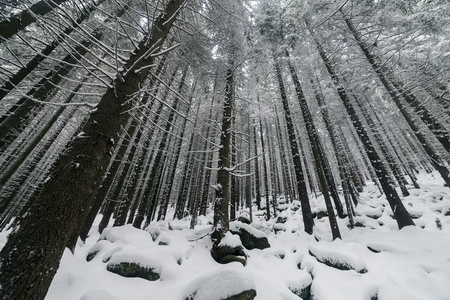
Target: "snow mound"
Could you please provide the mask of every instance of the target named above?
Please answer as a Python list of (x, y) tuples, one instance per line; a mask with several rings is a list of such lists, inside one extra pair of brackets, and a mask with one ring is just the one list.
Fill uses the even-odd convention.
[(266, 237), (266, 234), (262, 231), (255, 228), (247, 224), (240, 222), (230, 222), (230, 231), (238, 231), (241, 229), (245, 230), (253, 236), (257, 238), (261, 238)]
[(115, 300), (117, 299), (108, 292), (103, 290), (95, 290), (97, 291), (92, 291), (85, 294), (79, 299), (81, 300)]
[(225, 235), (220, 242), (219, 246), (226, 246), (231, 248), (242, 247), (243, 247), (240, 239), (239, 236), (235, 235), (228, 231)]
[(129, 224), (128, 225), (116, 227), (113, 227), (107, 230), (105, 230), (99, 238), (99, 240), (107, 240), (114, 243), (127, 244), (140, 245), (145, 246), (152, 245), (153, 241), (150, 234), (140, 229), (138, 229)]
[(354, 251), (348, 243), (346, 244), (339, 240), (332, 242), (322, 242), (315, 244), (310, 245), (309, 249), (309, 253), (313, 256), (320, 262), (337, 269), (344, 270), (354, 270), (359, 273), (366, 273), (367, 269), (364, 262), (357, 252)]
[(239, 264), (231, 264), (221, 268), (204, 274), (198, 277), (188, 284), (184, 290), (182, 299), (207, 300), (218, 300), (225, 299), (231, 296), (239, 294), (245, 291), (255, 290), (255, 284), (251, 273), (247, 271), (244, 267)]
[(172, 249), (168, 246), (162, 250), (156, 247), (150, 248), (143, 248), (117, 252), (112, 255), (108, 263), (108, 266), (120, 265), (122, 263), (136, 264), (143, 268), (150, 269), (154, 272), (160, 275), (161, 280), (165, 280), (170, 279), (176, 276), (177, 268), (182, 263), (182, 256), (177, 249)]

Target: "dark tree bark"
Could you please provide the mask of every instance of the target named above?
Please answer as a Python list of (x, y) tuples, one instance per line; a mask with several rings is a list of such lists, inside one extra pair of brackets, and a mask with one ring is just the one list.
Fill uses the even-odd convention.
[(376, 173), (393, 213), (398, 225), (400, 229), (409, 225), (414, 225), (413, 220), (404, 206), (394, 187), (390, 183), (388, 174), (379, 154), (378, 154), (361, 122), (358, 117), (349, 97), (326, 54), (313, 32), (306, 23), (314, 43), (325, 65), (325, 66), (337, 89), (337, 92), (355, 128), (360, 139), (363, 144), (368, 157)]
[[(162, 194), (161, 201), (160, 211), (159, 211), (157, 220), (164, 219), (166, 218), (166, 215), (170, 198), (171, 192), (174, 186), (173, 183), (180, 156), (181, 149), (184, 136), (185, 132), (185, 128), (187, 123), (188, 118), (185, 118), (181, 127), (182, 129), (179, 138), (175, 147), (174, 159), (171, 165), (169, 173), (167, 177), (165, 186)], [(194, 95), (196, 84), (196, 80), (193, 85), (189, 99), (189, 103), (191, 102)], [(200, 101), (199, 103), (196, 116), (197, 115), (200, 107)], [(195, 127), (195, 121), (194, 123), (194, 129)]]
[(112, 144), (117, 138), (116, 134), (129, 117), (121, 112), (131, 109), (131, 103), (124, 104), (129, 95), (137, 91), (141, 82), (147, 77), (148, 68), (143, 68), (141, 72), (133, 71), (152, 64), (153, 58), (147, 53), (161, 47), (184, 2), (180, 0), (170, 0), (164, 10), (154, 22), (150, 36), (144, 38), (125, 66), (125, 73), (114, 82), (115, 89), (108, 89), (98, 105), (97, 111), (91, 115), (83, 130), (85, 138), (75, 139), (71, 147), (56, 165), (56, 172), (47, 183), (24, 218), (20, 221), (20, 225), (15, 232), (10, 235), (6, 244), (0, 253), (0, 282), (1, 286), (0, 299), (43, 299), (58, 268), (61, 257), (70, 237), (79, 232), (91, 204), (89, 200), (98, 188), (104, 170), (109, 163)]
[(262, 128), (262, 125), (261, 116), (259, 120), (260, 135), (262, 151), (263, 163), (263, 170), (264, 186), (266, 205), (266, 220), (269, 220), (271, 216), (270, 210), (269, 193), (269, 185), (268, 181), (269, 181), (267, 169), (266, 154), (266, 148), (264, 140), (264, 136)]
[[(133, 226), (137, 228), (140, 228), (145, 215), (146, 211), (148, 216), (147, 218), (148, 222), (150, 222), (153, 210), (156, 206), (157, 194), (156, 189), (159, 185), (162, 176), (156, 176), (159, 174), (161, 175), (161, 168), (163, 167), (163, 163), (167, 154), (165, 150), (168, 145), (169, 132), (170, 132), (175, 116), (175, 112), (177, 109), (180, 98), (176, 96), (168, 117), (164, 129), (163, 135), (160, 142), (154, 161), (150, 175), (149, 180), (149, 185), (146, 189), (150, 192), (148, 195), (144, 194), (144, 198), (140, 204), (134, 221)], [(178, 87), (178, 93), (180, 93), (185, 83), (185, 79), (187, 74), (187, 65), (183, 72), (183, 74)]]
[[(310, 143), (314, 161), (316, 168), (320, 186), (324, 197), (331, 229), (333, 240), (341, 237), (338, 225), (330, 197), (329, 190), (324, 169), (325, 167), (321, 158), (319, 144), (320, 143), (315, 126), (300, 83), (298, 76), (294, 67), (288, 58), (288, 64), (300, 106), (307, 131), (308, 138)], [(339, 199), (335, 204), (339, 214), (343, 217), (343, 208)], [(289, 53), (286, 54), (289, 58)]]
[[(116, 159), (111, 164), (103, 178), (100, 186), (94, 198), (88, 214), (84, 222), (83, 228), (80, 233), (80, 237), (82, 241), (85, 241), (102, 204), (104, 203), (105, 198), (112, 183), (117, 174), (117, 173), (122, 162), (120, 159)], [(121, 144), (117, 147), (116, 152), (118, 157), (124, 157), (129, 146), (128, 139), (124, 139)], [(130, 117), (131, 124), (127, 133), (130, 136), (134, 136), (136, 130), (139, 130), (139, 126), (138, 122)], [(155, 76), (158, 76), (162, 70), (166, 59), (164, 57), (156, 69)], [(154, 99), (148, 99), (153, 96), (145, 95), (143, 98), (141, 103), (145, 105), (150, 100), (152, 105), (154, 100)], [(156, 80), (153, 76), (149, 84), (151, 88), (155, 84)], [(148, 140), (152, 137), (153, 131), (147, 136)], [(176, 72), (173, 73), (171, 80), (172, 82)], [(155, 117), (155, 119), (159, 118), (159, 112)], [(77, 242), (74, 239), (72, 243)], [(163, 104), (161, 104), (161, 110)]]
[(272, 198), (273, 214), (274, 218), (278, 217), (277, 216), (277, 194), (278, 196), (277, 189), (277, 179), (275, 174), (277, 174), (276, 169), (276, 160), (270, 136), (270, 131), (266, 121), (265, 124), (267, 135), (267, 145), (269, 161), (269, 173), (271, 185)]
[(404, 178), (393, 157), (379, 133), (377, 127), (369, 113), (360, 100), (354, 97), (356, 103), (370, 128), (372, 128), (374, 138), (378, 144), (380, 150), (386, 159), (388, 165), (397, 183), (401, 190), (404, 197), (409, 196), (410, 194), (406, 187)]
[(305, 226), (304, 230), (309, 234), (313, 233), (314, 222), (310, 205), (304, 176), (301, 164), (300, 154), (295, 133), (294, 126), (292, 119), (285, 88), (279, 64), (273, 56), (275, 69), (280, 92), (280, 96), (282, 101), (288, 134), (289, 141), (293, 159), (296, 178), (296, 181), (299, 198), (301, 204), (304, 226)]
[(60, 5), (68, 1), (66, 0), (55, 0), (51, 1), (45, 0), (41, 0), (33, 5), (17, 14), (11, 16), (7, 19), (0, 22), (0, 42), (11, 37), (32, 23), (36, 21), (35, 17), (32, 15), (44, 15)]
[(224, 97), (223, 108), (222, 125), (220, 135), (220, 145), (218, 161), (218, 168), (217, 183), (214, 187), (216, 191), (214, 206), (213, 230), (212, 239), (218, 246), (218, 243), (229, 229), (229, 189), (230, 175), (228, 171), (230, 167), (231, 139), (231, 128), (233, 115), (234, 97), (234, 70), (235, 66), (234, 59), (234, 51), (231, 51), (226, 76), (225, 99)]
[[(83, 40), (74, 48), (72, 52), (67, 54), (57, 65), (26, 93), (26, 96), (22, 97), (15, 105), (11, 107), (7, 113), (0, 117), (0, 149), (4, 148), (9, 145), (11, 141), (10, 132), (15, 129), (31, 121), (26, 118), (29, 113), (38, 103), (32, 100), (45, 101), (46, 98), (59, 88), (56, 87), (74, 67), (79, 59), (87, 53), (96, 40), (102, 39), (103, 34), (102, 30), (97, 29), (92, 34), (92, 38)], [(33, 67), (26, 65), (27, 70), (19, 71), (15, 80), (19, 80), (21, 76), (25, 77), (29, 67)], [(124, 6), (114, 14), (118, 17), (122, 16), (128, 8), (128, 6)], [(28, 64), (38, 64), (38, 62), (31, 62)]]
[(255, 193), (257, 209), (260, 210), (261, 208), (261, 191), (260, 182), (259, 171), (259, 167), (258, 156), (259, 158), (258, 150), (256, 126), (255, 120), (253, 124), (252, 123), (253, 129), (253, 143), (254, 147), (255, 163)]
[(293, 192), (292, 189), (291, 181), (289, 171), (289, 167), (287, 161), (285, 150), (285, 146), (283, 137), (277, 108), (275, 105), (276, 123), (276, 131), (278, 143), (279, 149), (280, 147), (281, 169), (285, 198), (286, 196), (290, 203), (294, 198), (295, 197)]

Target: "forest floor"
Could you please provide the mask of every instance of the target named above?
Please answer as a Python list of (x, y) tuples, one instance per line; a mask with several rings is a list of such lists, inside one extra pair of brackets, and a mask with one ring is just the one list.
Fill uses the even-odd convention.
[[(254, 213), (253, 227), (257, 236), (266, 236), (271, 246), (263, 250), (245, 250), (248, 264), (244, 267), (238, 262), (222, 265), (215, 262), (210, 256), (211, 238), (207, 234), (211, 229), (212, 215), (200, 217), (194, 231), (189, 229), (190, 219), (154, 222), (144, 230), (138, 230), (129, 225), (121, 227), (109, 228), (100, 236), (95, 225), (85, 245), (79, 242), (74, 255), (66, 249), (59, 268), (45, 300), (127, 300), (131, 299), (174, 300), (186, 299), (219, 300), (252, 288), (257, 292), (256, 300), (300, 299), (301, 292), (307, 292), (310, 285), (311, 299), (325, 300), (374, 299), (384, 300), (417, 299), (450, 300), (450, 189), (444, 186), (437, 174), (420, 174), (419, 179), (420, 189), (410, 189), (411, 195), (402, 199), (417, 226), (409, 226), (399, 230), (385, 198), (375, 186), (367, 186), (360, 198), (360, 203), (356, 208), (355, 222), (362, 226), (349, 230), (347, 219), (339, 219), (342, 240), (332, 241), (328, 218), (315, 219), (314, 236), (304, 233), (301, 213), (298, 209), (298, 203), (280, 205), (279, 215), (285, 219), (286, 223), (276, 223), (277, 219), (264, 220), (263, 211)], [(153, 269), (161, 277), (155, 281), (138, 278), (123, 277), (107, 270), (112, 265), (122, 262), (134, 263)], [(325, 211), (323, 198), (312, 199), (313, 212)], [(5, 243), (7, 231), (0, 234), (0, 248)]]

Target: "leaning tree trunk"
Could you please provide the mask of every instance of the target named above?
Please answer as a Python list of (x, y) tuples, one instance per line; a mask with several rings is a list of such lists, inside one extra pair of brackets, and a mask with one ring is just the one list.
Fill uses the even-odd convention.
[(399, 87), (399, 84), (389, 80), (382, 68), (378, 63), (375, 56), (371, 53), (369, 48), (364, 42), (358, 31), (354, 27), (350, 19), (344, 15), (344, 20), (371, 66), (376, 74), (400, 111), (417, 138), (423, 146), (426, 152), (430, 157), (433, 165), (443, 178), (446, 184), (450, 187), (450, 173), (447, 167), (442, 163), (439, 155), (430, 144), (425, 137), (414, 121), (412, 116), (407, 112), (398, 94), (402, 95), (407, 102), (416, 112), (422, 120), (441, 143), (447, 151), (450, 151), (450, 135), (444, 127), (434, 119), (428, 111), (408, 94)]
[(305, 22), (313, 39), (313, 41), (325, 65), (325, 66), (337, 89), (337, 92), (356, 130), (359, 137), (363, 144), (368, 157), (373, 167), (392, 210), (395, 218), (400, 229), (405, 226), (414, 225), (414, 223), (411, 217), (401, 201), (396, 190), (391, 184), (385, 166), (370, 139), (352, 104), (348, 95), (342, 84), (325, 52), (313, 32), (309, 27), (307, 22)]
[[(58, 38), (46, 46), (40, 53), (36, 55), (30, 60), (25, 65), (6, 81), (3, 84), (0, 88), (0, 101), (18, 84), (29, 74), (48, 56), (53, 52), (58, 45), (62, 42), (64, 38), (72, 33), (75, 29), (79, 27), (82, 22), (88, 18), (91, 14), (99, 5), (106, 0), (102, 0), (95, 4), (96, 5), (88, 6), (86, 9), (80, 16), (77, 20), (76, 20), (62, 32), (62, 34), (58, 35)], [(0, 35), (2, 31), (0, 28)]]
[(103, 173), (109, 162), (111, 148), (128, 116), (122, 113), (131, 109), (131, 103), (126, 101), (128, 96), (139, 90), (139, 85), (146, 77), (150, 69), (145, 67), (153, 63), (153, 57), (148, 54), (159, 50), (164, 42), (184, 2), (180, 0), (171, 0), (155, 21), (150, 35), (145, 37), (124, 67), (124, 73), (114, 81), (114, 88), (108, 89), (83, 129), (84, 137), (75, 139), (71, 147), (56, 165), (56, 172), (46, 184), (15, 232), (10, 235), (6, 244), (0, 253), (0, 286), (0, 299), (43, 299), (58, 268), (60, 259), (71, 236), (79, 231), (89, 209), (91, 196), (98, 189)]
[(288, 137), (292, 154), (293, 161), (299, 198), (301, 204), (304, 226), (305, 226), (304, 231), (309, 234), (313, 233), (314, 222), (310, 205), (308, 195), (305, 179), (302, 168), (301, 163), (300, 154), (295, 133), (294, 126), (291, 115), (287, 97), (285, 88), (282, 76), (280, 67), (275, 57), (273, 57), (274, 61), (275, 70), (280, 91), (280, 96), (282, 101), (284, 112), (286, 124), (288, 131)]
[[(165, 160), (166, 155), (165, 151), (167, 147), (169, 135), (172, 126), (172, 122), (174, 122), (175, 112), (177, 108), (179, 100), (178, 95), (174, 100), (173, 106), (169, 114), (164, 130), (163, 135), (159, 144), (150, 175), (149, 180), (149, 185), (147, 188), (148, 194), (144, 192), (144, 197), (141, 202), (139, 206), (138, 211), (134, 220), (133, 227), (140, 228), (145, 216), (146, 211), (151, 214), (153, 213), (153, 209), (156, 204), (157, 194), (154, 190), (158, 185), (159, 181), (161, 178), (157, 176), (160, 171), (162, 164)], [(183, 86), (187, 71), (187, 66), (183, 73), (179, 87), (178, 94)], [(147, 216), (148, 222), (150, 222), (150, 220)]]
[(0, 42), (9, 38), (21, 30), (25, 28), (29, 25), (36, 21), (34, 15), (44, 15), (51, 11), (55, 8), (64, 3), (68, 0), (55, 0), (51, 1), (45, 0), (41, 0), (17, 14), (13, 15), (6, 19), (0, 22)]
[[(37, 102), (33, 101), (34, 98), (42, 102), (57, 89), (58, 85), (75, 66), (78, 60), (89, 52), (89, 48), (98, 40), (102, 38), (103, 34), (102, 30), (96, 29), (91, 35), (91, 37), (82, 41), (69, 53), (49, 72), (36, 84), (13, 106), (7, 111), (9, 112), (0, 118), (0, 149), (9, 145), (11, 141), (10, 134), (14, 129), (18, 129), (20, 123), (22, 127), (24, 123), (28, 123), (30, 120), (24, 121), (24, 120), (32, 109), (36, 106)], [(115, 12), (116, 17), (122, 16), (128, 8), (128, 4)], [(17, 74), (18, 77), (27, 76), (24, 73), (28, 72), (28, 68), (24, 70), (20, 70)], [(32, 67), (27, 64), (26, 68)], [(109, 20), (108, 18), (105, 22)]]
[[(294, 84), (297, 96), (300, 106), (307, 131), (307, 133), (311, 148), (320, 186), (324, 197), (329, 220), (333, 239), (334, 240), (341, 237), (338, 225), (331, 200), (328, 186), (324, 169), (325, 165), (322, 164), (319, 145), (319, 140), (315, 126), (301, 86), (298, 76), (294, 67), (288, 59), (288, 64)], [(341, 203), (338, 200), (335, 204), (339, 214), (343, 217), (343, 208)]]

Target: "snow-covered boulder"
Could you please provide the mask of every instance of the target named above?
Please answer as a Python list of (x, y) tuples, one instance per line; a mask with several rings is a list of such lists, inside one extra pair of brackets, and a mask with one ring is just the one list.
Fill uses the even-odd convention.
[(211, 255), (216, 262), (223, 264), (227, 264), (233, 262), (238, 262), (245, 266), (247, 257), (245, 253), (239, 236), (235, 235), (228, 231), (223, 238), (219, 242), (215, 242), (211, 250)]
[(173, 277), (177, 270), (177, 266), (181, 264), (181, 254), (174, 249), (171, 252), (169, 247), (165, 247), (164, 251), (155, 247), (153, 248), (143, 248), (117, 252), (112, 255), (107, 265), (107, 270), (111, 272), (115, 273), (124, 277), (138, 277), (152, 281), (169, 278)]
[(122, 226), (114, 227), (105, 230), (99, 238), (99, 240), (106, 240), (118, 244), (130, 244), (142, 246), (149, 246), (153, 245), (153, 241), (151, 235), (147, 232), (140, 229), (135, 228), (130, 224)]
[(108, 292), (103, 290), (94, 290), (96, 291), (91, 291), (84, 294), (79, 300), (118, 300)]
[(238, 217), (238, 221), (246, 224), (250, 224), (251, 223), (250, 219), (250, 215), (246, 212), (242, 212)]
[(288, 287), (290, 291), (299, 297), (303, 299), (310, 299), (311, 293), (312, 278), (311, 277), (307, 272), (297, 272), (295, 278), (293, 278), (287, 282)]
[(256, 229), (249, 225), (245, 224), (241, 222), (230, 222), (230, 232), (239, 236), (243, 246), (249, 250), (257, 248), (258, 249), (264, 249), (270, 247), (268, 240), (265, 233)]
[(256, 297), (255, 283), (254, 282), (251, 273), (247, 271), (241, 266), (237, 264), (233, 264), (208, 273), (206, 273), (198, 277), (188, 284), (184, 290), (182, 299), (187, 300), (250, 300)]
[(310, 255), (316, 258), (319, 262), (323, 263), (328, 266), (341, 270), (354, 270), (359, 273), (366, 273), (367, 269), (365, 264), (361, 257), (352, 249), (343, 243), (338, 241), (336, 241), (331, 243), (323, 242), (310, 245), (309, 250)]

